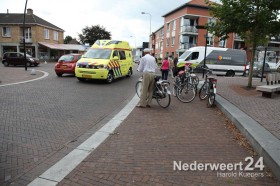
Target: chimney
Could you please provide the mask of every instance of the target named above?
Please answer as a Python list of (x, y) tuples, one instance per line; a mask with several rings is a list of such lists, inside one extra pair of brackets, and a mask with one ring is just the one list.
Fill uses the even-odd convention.
[(9, 9), (7, 9), (7, 16), (9, 13)]
[(32, 15), (33, 13), (33, 9), (29, 9), (31, 8), (27, 9), (27, 13), (28, 15)]

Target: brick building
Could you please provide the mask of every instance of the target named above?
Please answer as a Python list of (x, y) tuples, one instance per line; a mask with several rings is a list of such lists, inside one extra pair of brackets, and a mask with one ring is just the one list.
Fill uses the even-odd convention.
[[(153, 52), (157, 58), (162, 58), (170, 55), (175, 56), (179, 56), (186, 50), (192, 47), (197, 46), (205, 46), (206, 40), (205, 36), (207, 31), (203, 29), (197, 29), (196, 26), (199, 25), (204, 25), (209, 22), (213, 21), (213, 19), (210, 15), (209, 7), (205, 4), (204, 0), (192, 0), (184, 4), (169, 12), (162, 16), (164, 19), (164, 25), (160, 28), (151, 34), (150, 41), (152, 45)], [(208, 33), (207, 46), (220, 47), (239, 49), (246, 49), (246, 44), (238, 35), (233, 33), (229, 34), (229, 38), (226, 40), (220, 40), (218, 37), (214, 36), (210, 33)], [(268, 45), (268, 46), (273, 47), (280, 47), (280, 37), (272, 37)], [(247, 49), (247, 54), (251, 53)]]
[[(43, 19), (39, 17), (34, 14), (32, 9), (27, 9), (25, 25), (25, 32), (26, 52), (31, 56), (46, 60), (47, 59), (55, 59), (64, 54), (65, 53), (74, 52), (78, 52), (85, 49), (80, 45), (64, 45), (64, 30)], [(0, 13), (0, 58), (6, 52), (23, 52), (23, 19), (24, 15), (17, 13), (9, 13), (7, 10), (7, 13)]]

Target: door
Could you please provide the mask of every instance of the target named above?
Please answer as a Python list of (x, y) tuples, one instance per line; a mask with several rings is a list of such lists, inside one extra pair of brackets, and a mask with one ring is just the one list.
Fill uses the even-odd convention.
[(124, 50), (120, 50), (119, 52), (120, 58), (120, 65), (122, 76), (123, 76), (127, 75), (128, 71), (128, 65), (127, 61), (129, 60), (126, 59), (126, 55)]
[(8, 59), (8, 63), (11, 65), (17, 65), (19, 62), (18, 53), (10, 53)]
[(24, 61), (25, 63), (24, 56), (22, 53), (17, 53), (18, 58), (17, 56), (18, 60), (17, 58), (17, 65), (25, 65)]

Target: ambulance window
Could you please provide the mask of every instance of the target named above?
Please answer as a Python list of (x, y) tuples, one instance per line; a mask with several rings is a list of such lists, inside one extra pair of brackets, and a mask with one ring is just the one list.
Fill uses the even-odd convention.
[(114, 51), (113, 53), (113, 57), (117, 56), (118, 58), (118, 51)]
[(126, 59), (125, 52), (126, 51), (119, 51), (120, 56), (120, 60), (125, 60)]

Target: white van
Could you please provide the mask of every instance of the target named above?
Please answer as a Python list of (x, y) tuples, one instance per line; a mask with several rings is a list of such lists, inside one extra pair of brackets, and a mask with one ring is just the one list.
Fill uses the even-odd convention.
[[(223, 48), (211, 47), (207, 47), (206, 56), (206, 67), (212, 70), (213, 74), (230, 76), (239, 75), (243, 75), (246, 69), (247, 62), (246, 61), (246, 51), (242, 50)], [(177, 65), (177, 67), (181, 67), (186, 65), (187, 64), (191, 64), (192, 67), (201, 66), (203, 65), (204, 61), (205, 51), (205, 47), (193, 47), (183, 53), (179, 58)]]

